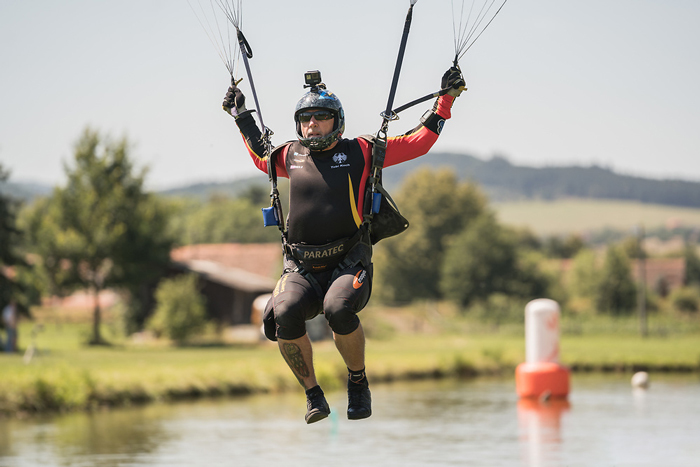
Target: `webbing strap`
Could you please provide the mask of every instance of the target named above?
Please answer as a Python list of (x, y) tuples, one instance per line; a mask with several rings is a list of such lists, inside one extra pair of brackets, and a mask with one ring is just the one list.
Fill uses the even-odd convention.
[(393, 110), (392, 113), (395, 115), (411, 107), (429, 100), (433, 98), (439, 97), (445, 95), (452, 88), (444, 88), (439, 91), (426, 95), (420, 98), (416, 99)]
[(367, 224), (369, 228), (374, 215), (372, 207), (374, 194), (385, 190), (379, 190), (378, 187), (381, 187), (381, 177), (386, 153), (388, 124), (390, 117), (383, 114), (383, 121), (380, 129), (374, 137), (372, 141), (372, 163), (368, 183), (368, 190), (365, 198), (364, 217), (363, 223)]
[(269, 143), (267, 146), (268, 157), (267, 162), (268, 176), (271, 187), (270, 197), (271, 199), (271, 206), (275, 211), (278, 221), (278, 227), (284, 240), (286, 237), (286, 224), (277, 185), (277, 180), (276, 165), (274, 156), (277, 152), (277, 148), (273, 149), (269, 149)]

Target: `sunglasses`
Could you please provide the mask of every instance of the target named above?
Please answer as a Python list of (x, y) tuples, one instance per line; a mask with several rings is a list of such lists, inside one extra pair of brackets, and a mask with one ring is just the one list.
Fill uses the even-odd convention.
[(300, 123), (306, 123), (310, 122), (311, 118), (314, 117), (318, 121), (322, 121), (329, 120), (334, 118), (334, 114), (332, 112), (325, 110), (321, 110), (317, 111), (305, 112), (300, 113), (297, 117)]

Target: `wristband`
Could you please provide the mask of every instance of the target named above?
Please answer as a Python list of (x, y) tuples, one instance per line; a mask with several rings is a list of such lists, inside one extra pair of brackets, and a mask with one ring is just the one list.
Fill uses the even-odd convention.
[(445, 119), (436, 113), (432, 110), (427, 110), (420, 120), (424, 127), (433, 132), (439, 136), (444, 126)]

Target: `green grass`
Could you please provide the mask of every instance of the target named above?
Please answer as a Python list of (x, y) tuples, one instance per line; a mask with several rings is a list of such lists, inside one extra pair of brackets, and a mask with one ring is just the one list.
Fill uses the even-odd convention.
[(561, 354), (562, 362), (575, 368), (598, 370), (625, 370), (630, 371), (636, 368), (647, 368), (653, 371), (700, 371), (700, 334), (691, 334), (669, 337), (654, 336), (646, 338), (629, 335), (618, 336), (613, 334), (607, 335), (598, 335), (564, 336), (561, 340)]
[[(282, 359), (276, 344), (265, 341), (258, 344), (216, 345), (193, 347), (171, 347), (158, 343), (137, 346), (113, 334), (114, 347), (86, 347), (81, 344), (89, 336), (90, 324), (72, 323), (47, 323), (36, 336), (37, 355), (26, 365), (21, 355), (0, 354), (3, 375), (0, 381), (0, 413), (9, 414), (92, 409), (103, 406), (119, 406), (163, 400), (299, 390), (298, 384)], [(431, 313), (419, 306), (403, 309), (367, 308), (366, 328), (368, 332), (367, 369), (373, 382), (396, 380), (499, 373), (509, 375), (526, 356), (522, 323), (509, 323), (498, 327), (451, 314), (443, 308), (430, 305)], [(631, 370), (635, 369), (700, 371), (700, 326), (698, 318), (651, 317), (650, 324), (651, 336), (644, 339), (638, 336), (636, 318), (568, 317), (562, 318), (561, 361), (577, 370)], [(318, 381), (328, 390), (341, 389), (347, 372), (331, 340), (313, 344)], [(400, 321), (410, 321), (413, 332), (398, 331), (374, 333), (374, 329), (386, 330)], [(24, 322), (20, 329), (20, 345), (28, 346), (33, 323)], [(110, 339), (109, 325), (104, 335)]]
[(569, 199), (553, 201), (528, 201), (493, 203), (492, 206), (501, 222), (511, 226), (526, 227), (538, 234), (547, 235), (601, 230), (607, 228), (618, 230), (630, 230), (636, 226), (643, 225), (648, 229), (664, 226), (670, 221), (674, 222), (679, 221), (684, 225), (700, 225), (700, 209), (686, 208), (622, 201), (579, 199)]

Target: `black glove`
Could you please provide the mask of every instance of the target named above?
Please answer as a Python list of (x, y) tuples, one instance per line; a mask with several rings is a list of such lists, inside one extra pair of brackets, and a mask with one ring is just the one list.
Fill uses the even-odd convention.
[(229, 88), (224, 100), (222, 104), (223, 109), (232, 116), (236, 117), (240, 115), (247, 110), (245, 106), (245, 97), (240, 89), (233, 83)]
[(444, 73), (441, 83), (441, 88), (445, 89), (449, 88), (448, 94), (458, 98), (462, 91), (466, 90), (466, 83), (463, 77), (461, 71), (457, 67), (453, 66), (448, 70)]

